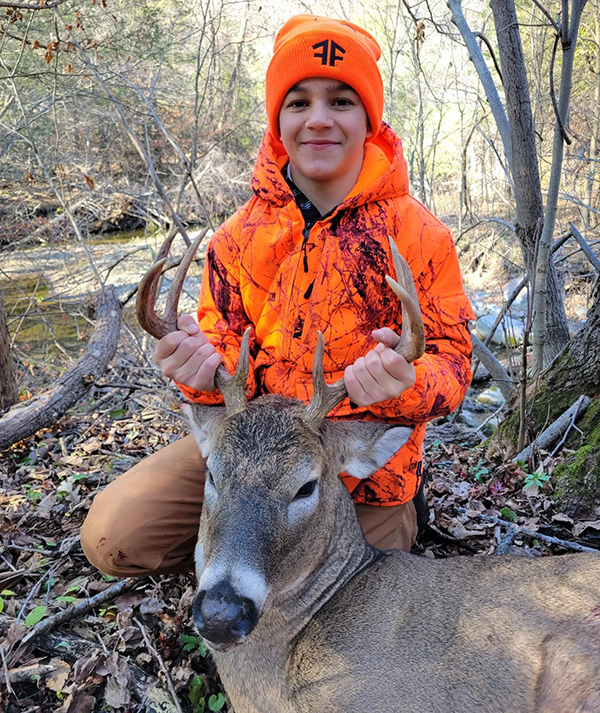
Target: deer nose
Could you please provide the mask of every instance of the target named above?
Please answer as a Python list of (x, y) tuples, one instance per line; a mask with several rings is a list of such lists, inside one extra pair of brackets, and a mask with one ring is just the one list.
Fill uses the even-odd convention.
[(251, 599), (238, 595), (228, 581), (221, 581), (207, 590), (199, 590), (194, 599), (192, 609), (194, 622), (198, 631), (214, 649), (223, 650), (241, 642), (254, 629), (259, 617), (256, 605)]

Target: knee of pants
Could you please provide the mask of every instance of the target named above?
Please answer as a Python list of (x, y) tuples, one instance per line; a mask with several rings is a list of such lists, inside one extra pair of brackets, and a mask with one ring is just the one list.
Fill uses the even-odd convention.
[[(136, 562), (131, 553), (143, 552), (142, 542), (136, 542), (136, 529), (131, 527), (131, 505), (124, 507), (119, 507), (113, 500), (105, 504), (101, 492), (95, 499), (89, 512), (81, 528), (80, 535), (82, 548), (89, 562), (102, 572), (117, 577), (132, 576), (138, 568), (141, 576), (146, 568), (142, 562)], [(128, 525), (127, 530), (123, 528)]]

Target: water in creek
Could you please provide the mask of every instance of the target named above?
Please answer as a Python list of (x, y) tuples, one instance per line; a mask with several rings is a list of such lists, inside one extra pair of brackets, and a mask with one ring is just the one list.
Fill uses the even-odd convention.
[[(141, 231), (134, 233), (117, 233), (92, 239), (87, 243), (88, 257), (80, 244), (51, 245), (4, 252), (1, 257), (0, 286), (12, 339), (21, 359), (35, 363), (47, 363), (56, 357), (77, 356), (84, 347), (93, 325), (87, 317), (86, 304), (90, 293), (99, 288), (90, 265), (92, 260), (104, 282), (118, 284), (117, 290), (124, 293), (132, 288), (143, 272), (151, 263), (156, 240)], [(131, 274), (126, 273), (127, 255), (132, 252), (132, 258), (139, 256)]]

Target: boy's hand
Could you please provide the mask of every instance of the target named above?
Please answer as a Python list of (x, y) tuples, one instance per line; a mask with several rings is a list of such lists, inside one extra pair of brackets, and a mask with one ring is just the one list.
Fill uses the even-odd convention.
[(359, 406), (368, 406), (398, 396), (405, 390), (414, 385), (416, 379), (415, 370), (412, 364), (407, 362), (404, 357), (392, 350), (401, 337), (388, 327), (372, 331), (372, 337), (379, 343), (364, 357), (360, 357), (356, 362), (345, 369), (344, 378), (350, 401)]
[(193, 389), (204, 391), (215, 391), (214, 375), (222, 359), (206, 336), (200, 329), (191, 315), (181, 315), (178, 319), (178, 331), (169, 334), (159, 340), (154, 355), (154, 360), (165, 376)]

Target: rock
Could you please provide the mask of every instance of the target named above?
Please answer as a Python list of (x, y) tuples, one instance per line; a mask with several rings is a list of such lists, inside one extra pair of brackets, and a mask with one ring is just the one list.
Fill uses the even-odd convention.
[(473, 374), (472, 383), (479, 383), (490, 380), (491, 376), (489, 372), (485, 366), (481, 363), (479, 363), (478, 367), (475, 373)]
[(488, 436), (492, 435), (498, 428), (499, 424), (499, 419), (494, 416), (483, 426), (482, 430), (485, 435)]
[(490, 311), (490, 299), (488, 294), (484, 292), (475, 292), (471, 297), (471, 305), (476, 316), (478, 318), (489, 313)]
[[(511, 308), (511, 312), (514, 316), (525, 317), (527, 310), (527, 289), (525, 286), (521, 291), (516, 299), (512, 304)], [(503, 297), (506, 302), (514, 290), (520, 283), (523, 279), (520, 277), (515, 277), (503, 285), (502, 289)]]
[(501, 406), (505, 403), (505, 399), (498, 387), (492, 386), (481, 393), (477, 396), (476, 400), (478, 403), (488, 405), (497, 408)]
[[(523, 342), (523, 338), (524, 326), (521, 320), (509, 317), (505, 317), (496, 329), (492, 341), (493, 344), (501, 346), (514, 346)], [(483, 316), (478, 319), (475, 325), (474, 332), (481, 341), (485, 341), (488, 337), (490, 333), (497, 316), (498, 312), (495, 314), (491, 313)], [(505, 330), (506, 332), (506, 341), (505, 338)]]
[[(474, 331), (477, 337), (482, 341), (487, 340), (497, 316), (498, 312), (485, 314), (478, 318), (475, 325)], [(500, 325), (496, 330), (491, 342), (498, 345), (503, 345), (501, 329)]]
[(477, 428), (481, 420), (481, 416), (465, 409), (463, 409), (459, 415), (458, 420), (471, 428)]

